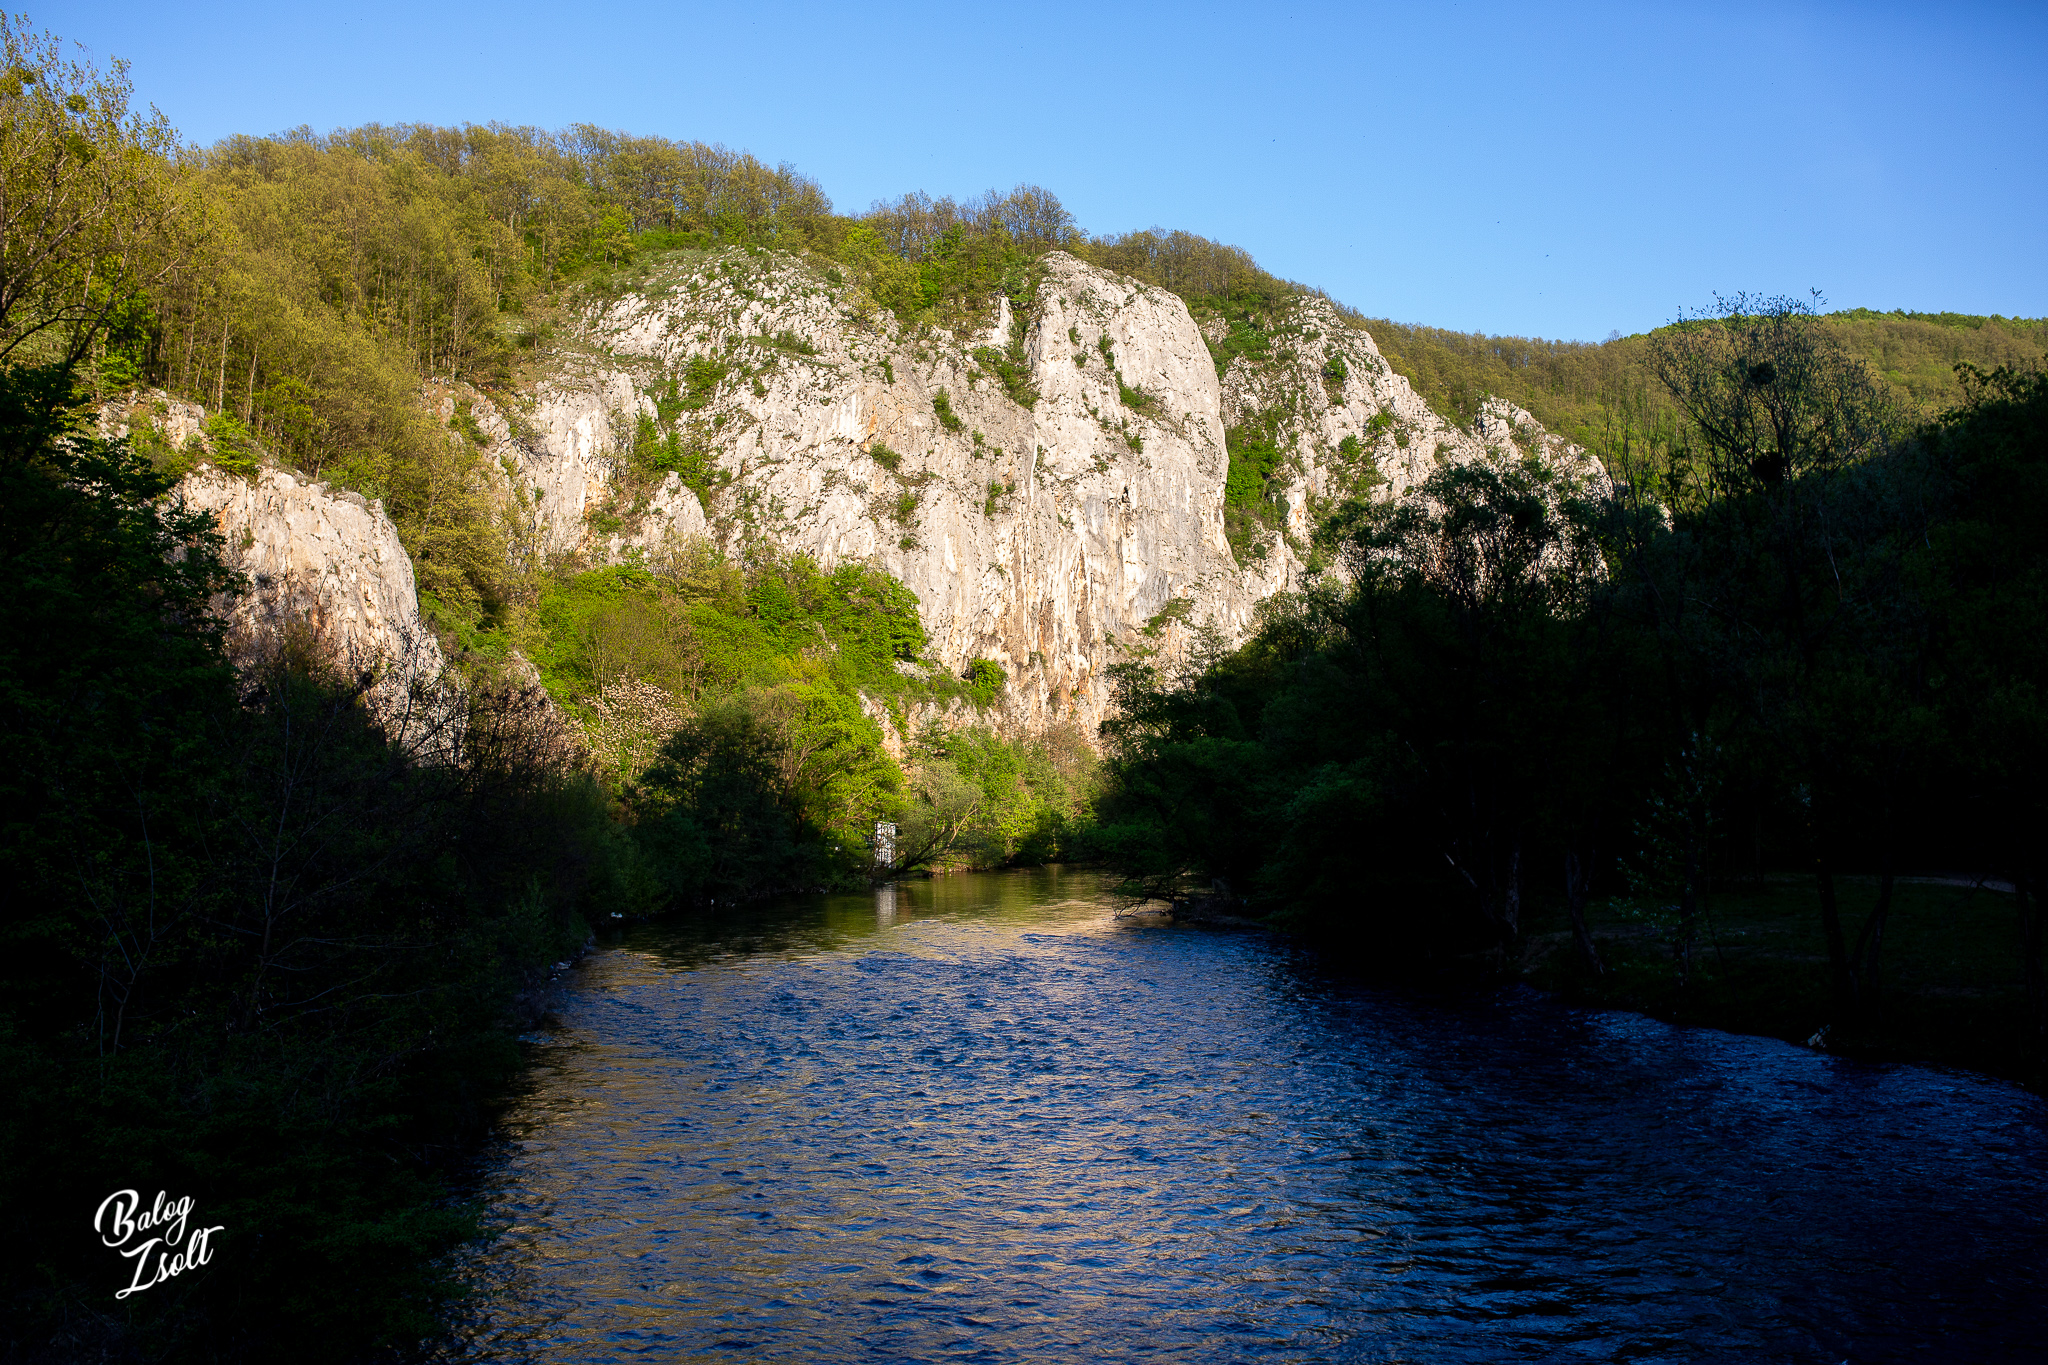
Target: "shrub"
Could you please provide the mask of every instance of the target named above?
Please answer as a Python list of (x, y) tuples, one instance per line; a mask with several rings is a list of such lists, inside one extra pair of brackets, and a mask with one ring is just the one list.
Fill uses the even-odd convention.
[(685, 369), (683, 377), (687, 392), (679, 401), (680, 407), (690, 411), (700, 410), (712, 400), (718, 387), (729, 371), (729, 365), (703, 356), (691, 361)]
[(947, 390), (941, 387), (933, 399), (933, 409), (942, 427), (949, 432), (957, 432), (963, 429), (964, 423), (953, 411)]
[(1000, 665), (986, 658), (976, 658), (969, 662), (962, 676), (970, 699), (979, 707), (990, 706), (1007, 685), (1007, 675)]
[(996, 347), (982, 347), (973, 352), (974, 359), (995, 375), (1012, 401), (1028, 410), (1034, 408), (1039, 395), (1031, 380), (1031, 370), (1021, 353), (1021, 348), (1014, 347), (1007, 351)]

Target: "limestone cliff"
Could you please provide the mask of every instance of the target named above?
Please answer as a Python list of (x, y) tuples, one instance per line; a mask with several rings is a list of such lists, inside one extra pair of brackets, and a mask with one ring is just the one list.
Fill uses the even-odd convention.
[(381, 504), (271, 468), (248, 481), (204, 465), (181, 482), (177, 491), (191, 507), (213, 512), (227, 541), (229, 560), (247, 575), (249, 587), (233, 607), (234, 626), (259, 638), (304, 628), (345, 667), (377, 677), (369, 700), (386, 723), (403, 720), (441, 676), (445, 665), (438, 642), (420, 620), (413, 566)]
[[(1199, 624), (1239, 639), (1259, 599), (1301, 584), (1314, 520), (1343, 498), (1382, 484), (1381, 496), (1404, 494), (1440, 460), (1512, 456), (1524, 447), (1579, 460), (1520, 412), (1491, 413), (1476, 432), (1459, 429), (1431, 410), (1326, 299), (1305, 296), (1278, 322), (1266, 357), (1235, 360), (1220, 379), (1203, 333), (1179, 297), (1053, 252), (1013, 313), (1007, 298), (986, 333), (963, 338), (932, 328), (902, 328), (849, 287), (792, 255), (730, 251), (661, 266), (637, 291), (590, 309), (534, 391), (508, 413), (474, 400), (490, 453), (517, 475), (508, 491), (543, 546), (604, 559), (707, 533), (732, 553), (763, 542), (833, 564), (853, 559), (883, 566), (917, 592), (936, 656), (949, 669), (990, 657), (1010, 675), (1004, 710), (1027, 726), (1070, 717), (1092, 728), (1103, 716), (1106, 669), (1135, 646), (1177, 656)], [(1287, 447), (1278, 531), (1232, 548), (1224, 535), (1225, 427), (1259, 420), (1278, 429)], [(702, 455), (696, 492), (672, 473), (653, 485), (634, 475), (652, 465), (635, 443), (652, 439)]]
[[(1543, 456), (1598, 471), (1517, 409), (1491, 403), (1473, 431), (1436, 415), (1381, 356), (1369, 335), (1320, 297), (1301, 296), (1284, 310), (1255, 356), (1240, 355), (1220, 374), (1203, 327), (1178, 296), (1052, 252), (976, 336), (900, 325), (827, 266), (782, 253), (733, 250), (668, 257), (629, 293), (587, 305), (525, 391), (493, 399), (459, 382), (429, 383), (421, 397), (430, 414), (481, 443), (516, 545), (527, 553), (609, 563), (705, 535), (733, 555), (767, 547), (883, 567), (917, 593), (935, 659), (952, 672), (981, 657), (1006, 669), (1005, 717), (1028, 727), (1073, 719), (1092, 731), (1108, 703), (1106, 670), (1134, 649), (1178, 657), (1201, 625), (1241, 639), (1260, 599), (1303, 584), (1315, 522), (1349, 495), (1403, 496), (1440, 461)], [(251, 574), (314, 592), (330, 629), (354, 651), (439, 669), (440, 655), (423, 651), (411, 567), (382, 508), (272, 470), (250, 485), (204, 471), (185, 490), (243, 541)], [(1259, 428), (1282, 448), (1274, 503), (1232, 543), (1226, 535), (1226, 427)], [(203, 414), (181, 408), (153, 417), (197, 430)]]
[[(277, 468), (263, 468), (247, 479), (202, 462), (174, 491), (189, 507), (212, 513), (225, 541), (229, 563), (245, 575), (246, 587), (229, 608), (229, 627), (239, 650), (268, 648), (288, 631), (301, 631), (346, 669), (375, 678), (367, 700), (400, 739), (442, 743), (452, 713), (440, 686), (446, 665), (434, 633), (421, 620), (412, 562), (382, 505)], [(104, 438), (152, 433), (168, 447), (203, 461), (214, 453), (202, 406), (155, 391), (142, 391), (100, 408), (97, 427)]]
[[(732, 252), (674, 270), (649, 289), (592, 312), (582, 336), (514, 420), (491, 413), (492, 453), (515, 464), (541, 540), (553, 548), (609, 555), (703, 527), (730, 552), (762, 541), (833, 563), (859, 559), (888, 569), (918, 594), (937, 658), (955, 669), (976, 656), (997, 660), (1011, 677), (1005, 710), (1026, 725), (1071, 718), (1092, 727), (1103, 714), (1106, 669), (1130, 645), (1179, 650), (1193, 621), (1241, 634), (1260, 592), (1238, 569), (1223, 535), (1224, 442), (1218, 383), (1205, 343), (1179, 298), (1057, 253), (1047, 258), (1025, 316), (1011, 317), (1007, 301), (988, 334), (962, 339), (939, 330), (902, 329), (793, 257)], [(673, 477), (615, 512), (631, 532), (596, 529), (646, 430), (643, 417), (708, 454), (707, 509)]]
[(1256, 538), (1248, 556), (1266, 593), (1299, 586), (1305, 569), (1305, 552), (1317, 521), (1345, 499), (1364, 494), (1396, 498), (1406, 496), (1442, 462), (1537, 456), (1591, 480), (1605, 477), (1588, 453), (1545, 431), (1529, 413), (1497, 399), (1489, 399), (1472, 430), (1459, 427), (1436, 413), (1384, 359), (1368, 331), (1346, 320), (1326, 298), (1304, 294), (1271, 327), (1268, 356), (1258, 361), (1234, 358), (1222, 379), (1221, 407), (1227, 424), (1272, 429), (1283, 452), (1278, 534)]

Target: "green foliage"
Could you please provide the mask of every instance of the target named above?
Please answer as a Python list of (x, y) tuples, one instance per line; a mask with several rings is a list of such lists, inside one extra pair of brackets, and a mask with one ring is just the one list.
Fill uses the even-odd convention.
[(893, 473), (900, 468), (902, 456), (878, 440), (870, 444), (867, 452), (871, 459)]
[(72, 363), (84, 360), (104, 335), (113, 348), (101, 350), (101, 379), (120, 389), (136, 385), (136, 336), (122, 325), (147, 308), (135, 295), (174, 272), (189, 248), (191, 208), (186, 183), (172, 167), (179, 151), (176, 134), (161, 113), (133, 111), (126, 63), (116, 60), (104, 71), (83, 60), (66, 61), (58, 38), (28, 30), (26, 15), (0, 15), (0, 111), (7, 132), (0, 148), (0, 202), (6, 203), (8, 227), (0, 246), (0, 360), (17, 364), (33, 360)]
[(245, 478), (252, 477), (259, 471), (262, 448), (246, 426), (230, 414), (216, 412), (205, 421), (204, 432), (211, 444), (211, 462), (225, 471)]
[(795, 332), (785, 329), (769, 337), (757, 338), (763, 345), (791, 354), (812, 357), (818, 355), (818, 348), (808, 340)]
[(474, 445), (481, 447), (488, 444), (488, 439), (476, 420), (473, 400), (465, 398), (455, 401), (453, 414), (449, 421), (449, 426), (461, 434)]
[[(1544, 765), (1523, 747), (1533, 734), (1553, 735), (1599, 652), (1587, 650), (1576, 609), (1591, 575), (1590, 510), (1572, 501), (1540, 465), (1517, 468), (1446, 466), (1412, 503), (1355, 502), (1331, 525), (1356, 588), (1275, 601), (1253, 640), (1236, 653), (1199, 649), (1188, 672), (1168, 677), (1144, 659), (1118, 668), (1116, 718), (1104, 727), (1113, 776), (1102, 812), (1104, 843), (1139, 895), (1174, 896), (1216, 877), (1269, 908), (1346, 918), (1402, 944), (1429, 930), (1414, 902), (1455, 898), (1468, 873), (1481, 914), (1449, 929), (1452, 938), (1480, 938), (1500, 913), (1500, 878), (1516, 856), (1504, 842), (1525, 820), (1518, 807), (1536, 798)], [(1448, 824), (1429, 833), (1439, 811)]]
[[(1666, 449), (1677, 437), (1681, 413), (1652, 370), (1654, 339), (1673, 329), (1591, 343), (1467, 334), (1352, 315), (1355, 324), (1367, 328), (1387, 360), (1442, 416), (1469, 425), (1487, 395), (1498, 395), (1530, 411), (1548, 429), (1611, 460), (1625, 447)], [(1924, 420), (1966, 396), (1955, 375), (1955, 365), (2037, 367), (2048, 361), (2048, 321), (1942, 314), (1877, 313), (1859, 309), (1825, 315), (1821, 324), (1845, 352), (1870, 366), (1905, 412)]]
[(718, 388), (730, 371), (730, 364), (707, 357), (696, 357), (689, 362), (682, 373), (685, 391), (677, 404), (685, 411), (699, 411), (711, 402)]
[(847, 690), (892, 690), (901, 684), (894, 663), (918, 659), (926, 644), (913, 594), (884, 573), (853, 563), (824, 574), (806, 557), (761, 557), (742, 567), (700, 544), (646, 566), (622, 565), (553, 577), (542, 590), (533, 620), (539, 635), (530, 654), (551, 694), (577, 706), (609, 684), (630, 678), (653, 681), (687, 707), (751, 688), (771, 687), (817, 673)]
[(695, 434), (674, 426), (665, 429), (643, 412), (637, 420), (631, 455), (633, 469), (643, 477), (655, 477), (674, 471), (684, 484), (694, 490), (706, 506), (711, 505), (711, 494), (721, 481), (722, 473), (716, 465), (714, 455)]
[(1278, 509), (1268, 495), (1283, 455), (1271, 419), (1263, 414), (1252, 423), (1226, 429), (1227, 470), (1225, 492), (1226, 536), (1242, 561), (1278, 523)]
[(914, 598), (896, 579), (857, 564), (824, 573), (805, 557), (760, 557), (740, 566), (701, 544), (647, 566), (620, 566), (555, 577), (541, 594), (531, 652), (548, 688), (581, 718), (606, 771), (618, 779), (637, 842), (662, 904), (685, 906), (736, 900), (800, 886), (858, 881), (866, 875), (866, 832), (900, 808), (904, 778), (882, 748), (880, 728), (862, 707), (864, 694), (895, 705), (932, 696), (931, 682), (898, 667), (918, 660), (926, 645)]
[(1169, 600), (1159, 612), (1148, 618), (1141, 632), (1148, 638), (1158, 638), (1170, 622), (1187, 622), (1192, 612), (1195, 602), (1190, 598), (1177, 597)]
[(918, 774), (927, 785), (935, 773), (956, 781), (970, 793), (971, 806), (955, 842), (944, 850), (945, 863), (981, 867), (1073, 860), (1093, 853), (1092, 805), (1100, 773), (1100, 762), (1075, 728), (1066, 726), (1029, 739), (1008, 739), (986, 728), (967, 728), (942, 737), (943, 755), (928, 750)]
[(914, 194), (892, 203), (878, 205), (847, 231), (837, 256), (863, 273), (871, 296), (905, 322), (928, 320), (947, 327), (985, 326), (999, 295), (1007, 295), (1014, 304), (1027, 307), (1036, 285), (1030, 264), (1045, 251), (1078, 242), (1070, 216), (1054, 197), (1038, 187), (1020, 186), (1006, 193), (993, 192), (965, 203)]
[[(135, 1357), (354, 1359), (435, 1329), (439, 1257), (476, 1228), (445, 1188), (434, 1154), (482, 1128), (489, 1094), (518, 1063), (503, 1022), (548, 963), (584, 939), (583, 897), (625, 891), (624, 856), (587, 784), (552, 769), (543, 715), (518, 694), (473, 689), (461, 711), (405, 729), (374, 723), (361, 702), (370, 680), (338, 672), (303, 627), (231, 664), (210, 601), (235, 587), (210, 517), (164, 499), (168, 478), (131, 450), (84, 436), (68, 414), (69, 375), (15, 370), (0, 374), (0, 550), (17, 592), (0, 603), (0, 856), (9, 910), (0, 920), (0, 1065), (13, 1099), (0, 1123), (0, 1191), (29, 1256), (10, 1306), (26, 1336), (58, 1340), (89, 1310), (107, 1349)], [(112, 1189), (142, 1185), (195, 1195), (206, 1218), (228, 1227), (215, 1263), (163, 1293), (113, 1303), (104, 1248), (63, 1233)], [(463, 728), (459, 757), (446, 756), (450, 724)], [(338, 1297), (320, 1287), (344, 1281), (363, 1291)], [(290, 1246), (283, 1260), (249, 1250)]]
[(963, 429), (964, 423), (953, 411), (948, 393), (942, 386), (937, 392), (933, 400), (933, 409), (941, 425), (946, 431), (956, 433)]
[(1034, 409), (1039, 395), (1031, 379), (1032, 369), (1022, 352), (1021, 343), (1008, 348), (982, 347), (975, 350), (973, 355), (977, 362), (994, 374), (1011, 400), (1027, 410)]
[[(1574, 966), (1545, 968), (1609, 999), (1648, 1000), (1682, 1018), (1784, 1018), (1759, 1003), (1766, 994), (1832, 1018), (1835, 1048), (1912, 1047), (1903, 1021), (1951, 1016), (1900, 996), (1893, 982), (1931, 980), (1925, 961), (1883, 968), (1903, 870), (1965, 867), (2037, 886), (2044, 810), (2035, 781), (2048, 741), (2039, 692), (2048, 590), (2048, 382), (2033, 374), (1959, 371), (1969, 402), (1909, 437), (1895, 399), (1825, 319), (1792, 300), (1737, 299), (1650, 342), (1650, 363), (1678, 417), (1661, 473), (1620, 463), (1614, 489), (1577, 486), (1536, 459), (1442, 464), (1412, 499), (1349, 502), (1324, 523), (1320, 549), (1343, 562), (1342, 581), (1268, 603), (1244, 648), (1202, 651), (1174, 676), (1142, 657), (1119, 668), (1099, 843), (1136, 895), (1185, 896), (1215, 878), (1255, 909), (1342, 929), (1390, 964), (1522, 951), (1534, 914), (1560, 927)], [(2003, 951), (1972, 988), (2001, 995), (2013, 1047), (1982, 1050), (2023, 1075), (2048, 1066), (2048, 980), (2041, 917), (2021, 895)], [(1802, 868), (1809, 925), (1799, 958), (1711, 951), (1716, 902), (1735, 884), (1760, 885), (1772, 866)], [(1619, 922), (1627, 937), (1596, 944), (1594, 930)]]
[(984, 658), (977, 658), (970, 661), (962, 675), (970, 698), (980, 707), (991, 706), (1007, 685), (1007, 675), (999, 664)]

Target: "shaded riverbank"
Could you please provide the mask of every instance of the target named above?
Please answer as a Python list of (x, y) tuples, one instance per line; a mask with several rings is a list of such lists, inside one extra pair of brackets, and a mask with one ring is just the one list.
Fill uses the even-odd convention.
[[(1901, 1061), (1968, 1068), (2042, 1089), (2048, 1078), (2028, 1027), (2020, 929), (2012, 893), (1962, 880), (1902, 879), (1894, 890), (1876, 999), (1860, 1012), (1845, 1012), (1834, 1003), (1817, 898), (1810, 878), (1782, 876), (1717, 892), (1709, 902), (1690, 981), (1680, 977), (1673, 949), (1675, 924), (1604, 901), (1589, 907), (1589, 924), (1608, 970), (1599, 977), (1587, 972), (1574, 953), (1562, 905), (1534, 907), (1522, 977), (1575, 1003), (1641, 1011), (1668, 1022), (1718, 1028), (1804, 1043), (1818, 1035), (1826, 1050), (1871, 1061)], [(1845, 917), (1856, 928), (1876, 895), (1876, 877), (1839, 877)]]

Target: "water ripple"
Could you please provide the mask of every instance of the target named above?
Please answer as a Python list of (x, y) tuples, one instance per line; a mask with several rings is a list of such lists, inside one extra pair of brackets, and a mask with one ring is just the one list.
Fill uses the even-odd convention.
[(454, 1351), (463, 1360), (1095, 1361), (1099, 1359), (1409, 1361), (2036, 1359), (2048, 1253), (2048, 1114), (2040, 1100), (2005, 1085), (1911, 1067), (1865, 1067), (1771, 1042), (1565, 1009), (1525, 992), (1447, 1005), (1359, 989), (1272, 940), (1114, 920), (1091, 877), (1050, 870), (905, 885), (876, 898), (823, 898), (722, 926), (640, 928), (591, 960), (535, 1058), (532, 1088), (508, 1116), (484, 1184), (500, 1235), (468, 1267), (476, 1289)]

